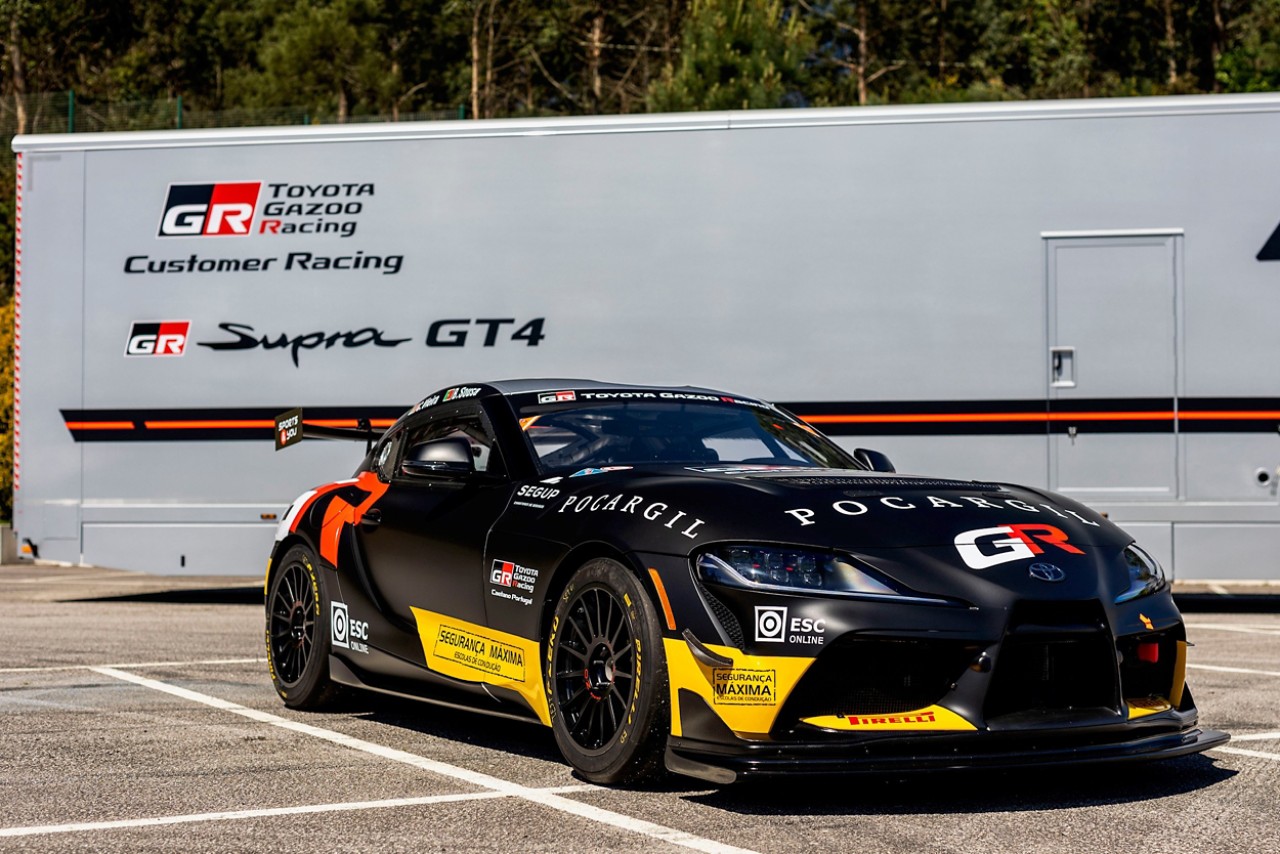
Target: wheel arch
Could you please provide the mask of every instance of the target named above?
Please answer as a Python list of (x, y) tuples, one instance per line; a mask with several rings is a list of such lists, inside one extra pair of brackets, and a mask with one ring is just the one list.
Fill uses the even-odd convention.
[(635, 560), (634, 553), (625, 552), (613, 545), (599, 540), (576, 546), (563, 557), (554, 571), (544, 599), (538, 625), (538, 640), (540, 644), (545, 643), (559, 598), (575, 571), (589, 561), (598, 558), (612, 559), (629, 570), (637, 579), (648, 595), (655, 608), (659, 607), (659, 598), (647, 571)]
[(314, 544), (306, 537), (296, 532), (291, 533), (281, 540), (275, 543), (271, 552), (268, 567), (264, 579), (264, 596), (269, 589), (272, 579), (279, 569), (282, 559), (294, 545), (303, 545), (315, 552)]

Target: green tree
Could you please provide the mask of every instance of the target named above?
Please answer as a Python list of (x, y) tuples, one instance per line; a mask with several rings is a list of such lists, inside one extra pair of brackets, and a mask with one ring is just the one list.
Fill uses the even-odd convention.
[(1222, 20), (1225, 49), (1220, 50), (1215, 65), (1213, 82), (1219, 91), (1242, 92), (1274, 91), (1280, 88), (1280, 0), (1255, 0), (1250, 9), (1233, 19)]
[(784, 7), (780, 0), (693, 0), (683, 26), (680, 55), (676, 62), (665, 66), (660, 77), (649, 87), (648, 102), (651, 109), (659, 111), (774, 108), (803, 101), (804, 61), (811, 51), (811, 39), (795, 9)]
[[(272, 17), (262, 37), (257, 54), (257, 69), (234, 68), (228, 71), (226, 79), (227, 96), (233, 101), (256, 107), (307, 106), (322, 118), (344, 122), (356, 111), (378, 113), (388, 109), (404, 82), (393, 72), (378, 42), (377, 16), (380, 10), (377, 0), (329, 0), (322, 2), (299, 0)], [(258, 9), (271, 12), (272, 3)]]

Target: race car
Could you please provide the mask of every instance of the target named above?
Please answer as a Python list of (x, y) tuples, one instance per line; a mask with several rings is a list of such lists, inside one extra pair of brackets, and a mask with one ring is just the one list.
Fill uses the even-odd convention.
[[(702, 388), (634, 386), (559, 378), (456, 385), (429, 395), (382, 432), (351, 430), (370, 445), (354, 475), (300, 495), (281, 519), (266, 575), (266, 640), (272, 682), (286, 706), (320, 710), (352, 687), (551, 726), (564, 759), (586, 780), (604, 784), (644, 782), (671, 771), (722, 784), (757, 774), (875, 772), (1158, 759), (1202, 751), (1227, 741), (1226, 734), (1201, 728), (1186, 677), (1187, 634), (1160, 564), (1117, 525), (1073, 500), (1046, 491), (1002, 483), (897, 474), (886, 455), (864, 449), (846, 451), (804, 421), (765, 401)], [(314, 430), (296, 409), (283, 418), (277, 441), (294, 442)]]

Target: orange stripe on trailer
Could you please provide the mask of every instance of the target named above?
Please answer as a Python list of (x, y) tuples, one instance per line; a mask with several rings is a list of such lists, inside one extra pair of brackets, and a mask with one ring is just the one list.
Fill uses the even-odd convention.
[(144, 425), (148, 429), (162, 430), (167, 429), (253, 429), (264, 428), (273, 430), (275, 425), (272, 420), (176, 420), (174, 421), (145, 421)]
[[(359, 420), (355, 419), (303, 419), (303, 426), (307, 425), (336, 428), (349, 428), (354, 429), (359, 428), (360, 424)], [(369, 421), (370, 427), (389, 427), (395, 423), (394, 419), (374, 419)]]
[(1233, 410), (1193, 410), (1177, 412), (1162, 410), (1150, 411), (1015, 412), (995, 413), (902, 413), (802, 416), (803, 421), (815, 424), (877, 424), (942, 423), (1017, 423), (1115, 421), (1161, 421), (1172, 420), (1187, 421), (1228, 420), (1263, 421), (1280, 420), (1280, 410), (1243, 411)]
[(1112, 412), (1026, 412), (1004, 413), (918, 413), (851, 415), (818, 415), (802, 416), (802, 420), (813, 424), (833, 423), (837, 424), (914, 423), (1022, 423), (1076, 421), (1158, 421), (1175, 419), (1175, 413), (1171, 411), (1139, 412), (1116, 411)]
[(1178, 414), (1179, 420), (1280, 420), (1280, 411), (1185, 411)]
[(132, 421), (104, 421), (100, 422), (92, 421), (69, 421), (65, 424), (70, 431), (97, 430), (132, 430), (135, 426)]
[(660, 601), (668, 630), (674, 631), (676, 627), (673, 613), (665, 587), (657, 570), (649, 567), (648, 571), (657, 591)]

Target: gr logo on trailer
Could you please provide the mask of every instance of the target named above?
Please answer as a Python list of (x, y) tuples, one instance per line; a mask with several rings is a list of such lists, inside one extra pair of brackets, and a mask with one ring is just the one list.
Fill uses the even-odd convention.
[(158, 237), (235, 236), (248, 235), (257, 207), (262, 182), (229, 182), (208, 184), (169, 184)]
[(132, 324), (125, 352), (125, 356), (180, 356), (184, 353), (189, 331), (190, 321), (163, 321), (161, 322), (136, 322)]

